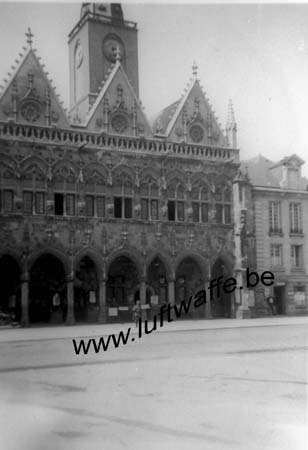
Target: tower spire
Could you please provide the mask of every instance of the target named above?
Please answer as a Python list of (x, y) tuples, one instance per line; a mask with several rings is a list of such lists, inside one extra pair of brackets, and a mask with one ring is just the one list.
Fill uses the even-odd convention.
[(193, 62), (192, 69), (192, 73), (194, 78), (197, 78), (198, 71), (198, 67), (195, 60)]
[(226, 134), (229, 145), (230, 145), (234, 148), (238, 147), (237, 146), (237, 124), (236, 124), (234, 111), (233, 104), (231, 99), (229, 99), (228, 107), (228, 111), (226, 129)]
[(28, 27), (27, 32), (26, 31), (25, 35), (27, 38), (27, 42), (30, 47), (32, 47), (33, 39), (32, 39), (34, 36), (32, 32), (30, 27)]

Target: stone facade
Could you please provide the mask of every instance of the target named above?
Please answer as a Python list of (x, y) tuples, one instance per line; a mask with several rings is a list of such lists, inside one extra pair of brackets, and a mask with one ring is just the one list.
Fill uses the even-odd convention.
[[(71, 94), (71, 115), (64, 110), (32, 45), (32, 33), (27, 33), (28, 45), (6, 83), (0, 98), (0, 181), (1, 185), (0, 242), (1, 309), (14, 311), (24, 325), (36, 322), (103, 322), (115, 320), (131, 320), (131, 310), (135, 300), (139, 299), (148, 318), (164, 303), (178, 303), (206, 286), (209, 278), (232, 275), (235, 267), (236, 243), (234, 237), (233, 182), (239, 166), (239, 152), (236, 146), (236, 126), (231, 105), (226, 134), (221, 128), (203, 92), (194, 67), (188, 90), (177, 103), (166, 108), (151, 127), (143, 112), (138, 96), (138, 70), (135, 61), (137, 50), (135, 26), (125, 21), (119, 8), (101, 11), (97, 5), (82, 8), (82, 17), (70, 35), (71, 84), (76, 83), (76, 71), (82, 70), (80, 77), (82, 99)], [(192, 311), (189, 317), (235, 317), (241, 304), (233, 295), (222, 295), (198, 310)], [(97, 85), (97, 65), (92, 61), (99, 51), (103, 52), (104, 78), (96, 93)], [(88, 55), (83, 39), (87, 40), (90, 50)], [(110, 40), (108, 50), (105, 40), (107, 34)], [(126, 75), (130, 69), (132, 83)], [(133, 32), (133, 38), (124, 37)]]

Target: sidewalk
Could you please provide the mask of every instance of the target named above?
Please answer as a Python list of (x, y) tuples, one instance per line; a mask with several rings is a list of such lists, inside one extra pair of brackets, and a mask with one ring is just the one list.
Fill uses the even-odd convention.
[[(60, 325), (58, 326), (47, 326), (27, 328), (14, 328), (0, 327), (0, 343), (19, 341), (54, 340), (61, 339), (82, 338), (108, 335), (113, 333), (118, 334), (121, 330), (125, 331), (130, 326), (133, 334), (138, 332), (133, 323), (117, 323), (115, 324), (87, 324), (71, 326)], [(157, 326), (157, 332), (181, 332), (239, 328), (274, 326), (303, 325), (307, 325), (307, 335), (308, 333), (308, 316), (293, 317), (279, 316), (254, 319), (224, 319), (202, 320), (182, 320), (174, 321), (169, 323), (166, 321), (162, 327)]]

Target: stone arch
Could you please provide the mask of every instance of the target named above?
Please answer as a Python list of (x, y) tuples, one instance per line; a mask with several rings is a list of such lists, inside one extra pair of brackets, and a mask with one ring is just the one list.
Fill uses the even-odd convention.
[(91, 163), (87, 165), (86, 165), (84, 169), (84, 174), (85, 178), (91, 178), (95, 173), (99, 174), (102, 179), (104, 179), (105, 182), (107, 182), (108, 172), (107, 168), (103, 165), (101, 164)]
[(119, 164), (112, 170), (112, 174), (113, 178), (115, 178), (120, 175), (123, 174), (124, 174), (128, 177), (132, 179), (130, 180), (134, 181), (135, 177), (135, 174), (133, 169), (127, 165), (125, 164)]
[(32, 261), (29, 272), (29, 318), (30, 322), (64, 322), (67, 311), (67, 303), (66, 274), (64, 265), (61, 259), (52, 252), (48, 252), (44, 251), (39, 254)]
[(235, 260), (235, 258), (233, 254), (229, 252), (225, 251), (226, 252), (220, 252), (216, 254), (214, 258), (214, 263), (212, 264), (212, 268), (216, 260), (220, 259), (223, 263), (227, 269), (227, 272), (229, 276), (232, 276)]
[[(74, 179), (76, 180), (78, 176), (79, 172), (79, 169), (75, 163), (66, 158), (61, 160), (54, 163), (54, 164), (52, 168), (53, 176), (54, 177), (59, 175), (66, 179), (71, 175), (73, 175)], [(64, 170), (63, 169), (67, 170), (67, 174), (60, 173)]]
[(184, 185), (186, 182), (186, 173), (183, 171), (179, 169), (173, 169), (168, 171), (167, 170), (166, 176), (167, 182), (171, 182), (175, 179), (177, 179), (181, 181)]
[(140, 182), (146, 181), (147, 179), (147, 177), (149, 177), (158, 184), (159, 184), (160, 173), (159, 170), (150, 168), (151, 167), (146, 167), (140, 171), (139, 176)]
[(76, 271), (76, 269), (81, 260), (85, 257), (88, 257), (93, 260), (94, 263), (96, 267), (98, 276), (98, 280), (101, 281), (102, 278), (104, 262), (99, 252), (94, 249), (82, 249), (81, 251), (76, 254), (74, 264), (74, 271)]
[(196, 261), (196, 262), (199, 266), (203, 277), (204, 277), (204, 280), (207, 280), (209, 276), (209, 263), (207, 259), (198, 253), (197, 252), (186, 250), (188, 251), (181, 252), (176, 259), (174, 264), (175, 268), (175, 274), (177, 270), (181, 261), (187, 258), (190, 258)]
[(47, 174), (48, 166), (45, 160), (44, 160), (38, 156), (30, 156), (23, 160), (21, 164), (21, 169), (23, 172), (27, 172), (30, 168), (35, 167), (36, 167), (40, 170), (38, 171)]
[(166, 270), (166, 273), (168, 281), (173, 280), (175, 274), (175, 270), (172, 264), (171, 259), (165, 252), (161, 251), (152, 251), (148, 256), (146, 262), (147, 274), (150, 265), (152, 262), (156, 257), (160, 259), (164, 265)]
[(13, 259), (15, 260), (19, 267), (19, 269), (21, 272), (22, 274), (23, 268), (23, 264), (21, 263), (22, 259), (22, 253), (16, 250), (15, 250), (11, 247), (4, 245), (0, 251), (0, 258), (1, 258), (6, 255), (7, 255)]
[(138, 276), (140, 277), (144, 275), (143, 265), (142, 260), (143, 262), (143, 257), (139, 251), (133, 248), (122, 248), (114, 251), (110, 254), (108, 256), (106, 260), (106, 273), (108, 273), (110, 266), (116, 258), (123, 255), (132, 260), (135, 264), (138, 270)]
[(69, 276), (71, 272), (71, 263), (68, 256), (63, 252), (60, 249), (52, 247), (44, 247), (34, 252), (29, 256), (28, 263), (28, 267), (29, 271), (30, 271), (35, 261), (41, 256), (45, 254), (50, 254), (54, 256), (60, 260), (63, 265), (65, 272), (65, 276)]
[(9, 169), (13, 171), (16, 171), (17, 169), (17, 164), (15, 160), (11, 157), (9, 155), (1, 154), (0, 157), (0, 161), (2, 166), (4, 166)]

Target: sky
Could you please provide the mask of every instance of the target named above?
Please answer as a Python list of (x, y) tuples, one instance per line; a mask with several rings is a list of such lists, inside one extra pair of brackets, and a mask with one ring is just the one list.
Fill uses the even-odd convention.
[[(132, 3), (126, 2), (122, 5), (125, 19), (138, 22), (140, 98), (150, 120), (163, 108), (180, 98), (192, 74), (192, 66), (194, 59), (198, 66), (198, 77), (223, 128), (226, 122), (228, 100), (232, 98), (238, 129), (238, 143), (242, 160), (261, 154), (274, 161), (295, 153), (305, 160), (308, 148), (308, 4), (198, 4)], [(34, 46), (37, 50), (64, 103), (68, 108), (69, 88), (69, 76), (67, 36), (80, 17), (80, 3), (30, 3), (0, 2), (0, 85), (26, 41), (24, 33), (29, 25), (34, 33)], [(304, 175), (308, 175), (307, 163), (304, 167)]]

